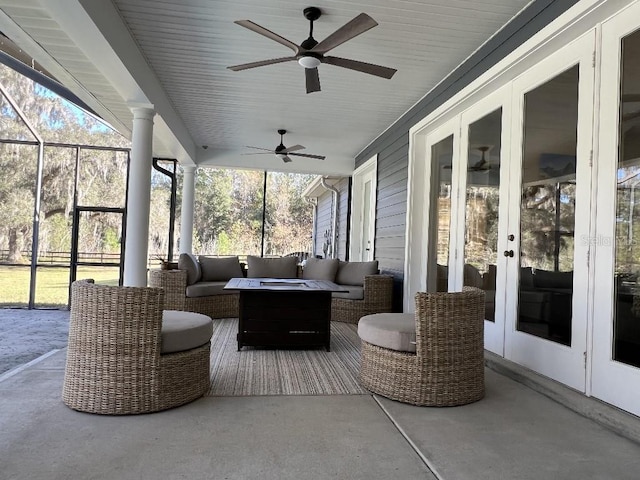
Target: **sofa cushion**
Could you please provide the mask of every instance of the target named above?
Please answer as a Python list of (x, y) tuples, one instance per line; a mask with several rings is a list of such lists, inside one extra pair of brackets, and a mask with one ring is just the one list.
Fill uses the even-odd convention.
[(571, 289), (573, 286), (573, 271), (563, 272), (556, 272), (537, 269), (533, 273), (533, 286), (540, 288), (550, 288)]
[(341, 261), (340, 260), (335, 282), (341, 285), (355, 285), (364, 286), (364, 277), (368, 275), (373, 275), (378, 273), (378, 261), (360, 262), (345, 262)]
[(348, 285), (342, 285), (343, 289), (344, 288), (348, 290), (345, 292), (332, 292), (332, 297), (336, 298), (340, 298), (352, 300), (364, 300), (364, 286)]
[(187, 285), (191, 285), (197, 282), (201, 279), (201, 268), (199, 263), (196, 257), (189, 253), (183, 253), (179, 255), (178, 264), (178, 270), (186, 270), (187, 274)]
[(163, 315), (161, 334), (161, 354), (186, 351), (204, 345), (210, 341), (213, 331), (213, 323), (210, 317), (198, 313), (168, 310), (164, 310)]
[(237, 291), (229, 290), (224, 290), (224, 286), (228, 283), (225, 281), (220, 282), (199, 282), (195, 284), (187, 286), (186, 291), (186, 297), (192, 298), (201, 297), (205, 297), (215, 295), (226, 295), (230, 294), (237, 293)]
[(377, 346), (397, 351), (408, 352), (416, 352), (416, 346), (415, 315), (410, 313), (381, 313), (364, 316), (360, 319), (358, 325), (358, 335), (364, 341)]
[(243, 277), (242, 269), (239, 260), (238, 256), (226, 257), (216, 257), (198, 256), (202, 272), (201, 281), (208, 282), (227, 281), (233, 278), (239, 278)]
[(297, 278), (297, 257), (265, 258), (250, 255), (247, 257), (248, 269), (247, 278)]
[(304, 266), (303, 273), (303, 279), (324, 280), (334, 282), (335, 280), (339, 264), (339, 259), (324, 259), (308, 258)]

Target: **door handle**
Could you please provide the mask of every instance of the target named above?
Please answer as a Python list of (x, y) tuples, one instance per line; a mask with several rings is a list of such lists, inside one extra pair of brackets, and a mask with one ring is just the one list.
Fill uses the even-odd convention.
[(514, 251), (512, 250), (505, 250), (504, 252), (504, 256), (507, 257), (514, 257)]

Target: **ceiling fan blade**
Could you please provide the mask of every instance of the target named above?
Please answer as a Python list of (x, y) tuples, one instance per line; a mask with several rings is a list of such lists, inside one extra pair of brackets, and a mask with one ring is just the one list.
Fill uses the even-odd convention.
[(322, 160), (323, 160), (326, 158), (325, 156), (309, 154), (295, 153), (290, 153), (290, 155), (298, 156), (302, 157), (311, 158)]
[(257, 33), (275, 41), (293, 50), (296, 55), (300, 52), (300, 47), (294, 43), (267, 29), (249, 20), (239, 20), (234, 22), (235, 23)]
[(293, 146), (285, 148), (282, 153), (288, 154), (287, 153), (296, 151), (300, 150), (305, 149), (305, 147), (301, 145), (298, 144)]
[(268, 149), (259, 147), (251, 146), (245, 146), (245, 148), (250, 148), (255, 149), (262, 150), (266, 152), (274, 153), (274, 150), (272, 149)]
[(232, 66), (226, 67), (233, 71), (240, 71), (253, 68), (275, 64), (296, 60), (296, 57), (282, 57), (278, 58), (260, 61), (243, 64)]
[(241, 153), (241, 155), (255, 155), (270, 154), (274, 154), (274, 152), (273, 151), (269, 151), (267, 152), (257, 152)]
[(355, 37), (378, 25), (376, 21), (368, 15), (364, 13), (362, 13), (338, 29), (315, 46), (315, 47), (310, 50), (321, 55)]
[(336, 66), (358, 71), (369, 74), (388, 79), (391, 79), (397, 70), (392, 68), (382, 66), (353, 60), (339, 57), (325, 56), (322, 60), (323, 63), (327, 63)]
[(310, 93), (320, 91), (320, 84), (318, 71), (317, 67), (315, 68), (305, 68), (306, 90), (307, 94)]
[(292, 162), (292, 159), (287, 156), (283, 156), (285, 157), (282, 157), (282, 159), (284, 163), (288, 163)]

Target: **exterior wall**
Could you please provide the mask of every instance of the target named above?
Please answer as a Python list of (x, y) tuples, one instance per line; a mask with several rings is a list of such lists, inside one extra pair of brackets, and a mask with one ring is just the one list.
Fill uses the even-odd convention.
[[(348, 227), (350, 196), (350, 178), (344, 178), (333, 186), (339, 190), (338, 209), (338, 222), (337, 257), (343, 260), (346, 259), (348, 240)], [(331, 232), (333, 225), (332, 213), (333, 205), (333, 192), (327, 190), (318, 197), (316, 229), (315, 254), (324, 257), (323, 248), (325, 241), (325, 232)]]
[(394, 310), (401, 311), (403, 302), (402, 293), (404, 276), (405, 244), (409, 139), (408, 130), (497, 63), (545, 26), (576, 3), (578, 0), (536, 0), (476, 52), (436, 87), (362, 151), (356, 156), (356, 168), (377, 153), (378, 160), (377, 211), (376, 218), (375, 257), (379, 262), (381, 272), (393, 275), (395, 279)]

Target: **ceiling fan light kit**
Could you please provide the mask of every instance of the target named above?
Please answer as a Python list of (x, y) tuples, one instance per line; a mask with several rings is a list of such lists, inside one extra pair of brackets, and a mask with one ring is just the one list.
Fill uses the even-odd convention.
[(299, 45), (249, 20), (240, 20), (235, 23), (281, 44), (289, 48), (294, 52), (293, 56), (272, 59), (227, 67), (234, 72), (269, 65), (293, 61), (297, 61), (305, 70), (306, 92), (310, 93), (320, 91), (320, 84), (318, 72), (318, 65), (324, 63), (388, 79), (392, 78), (396, 70), (391, 68), (344, 58), (324, 55), (334, 48), (378, 25), (369, 15), (362, 13), (344, 25), (320, 42), (313, 38), (313, 24), (321, 15), (321, 10), (316, 7), (308, 7), (303, 10), (304, 17), (310, 22), (309, 37)]

